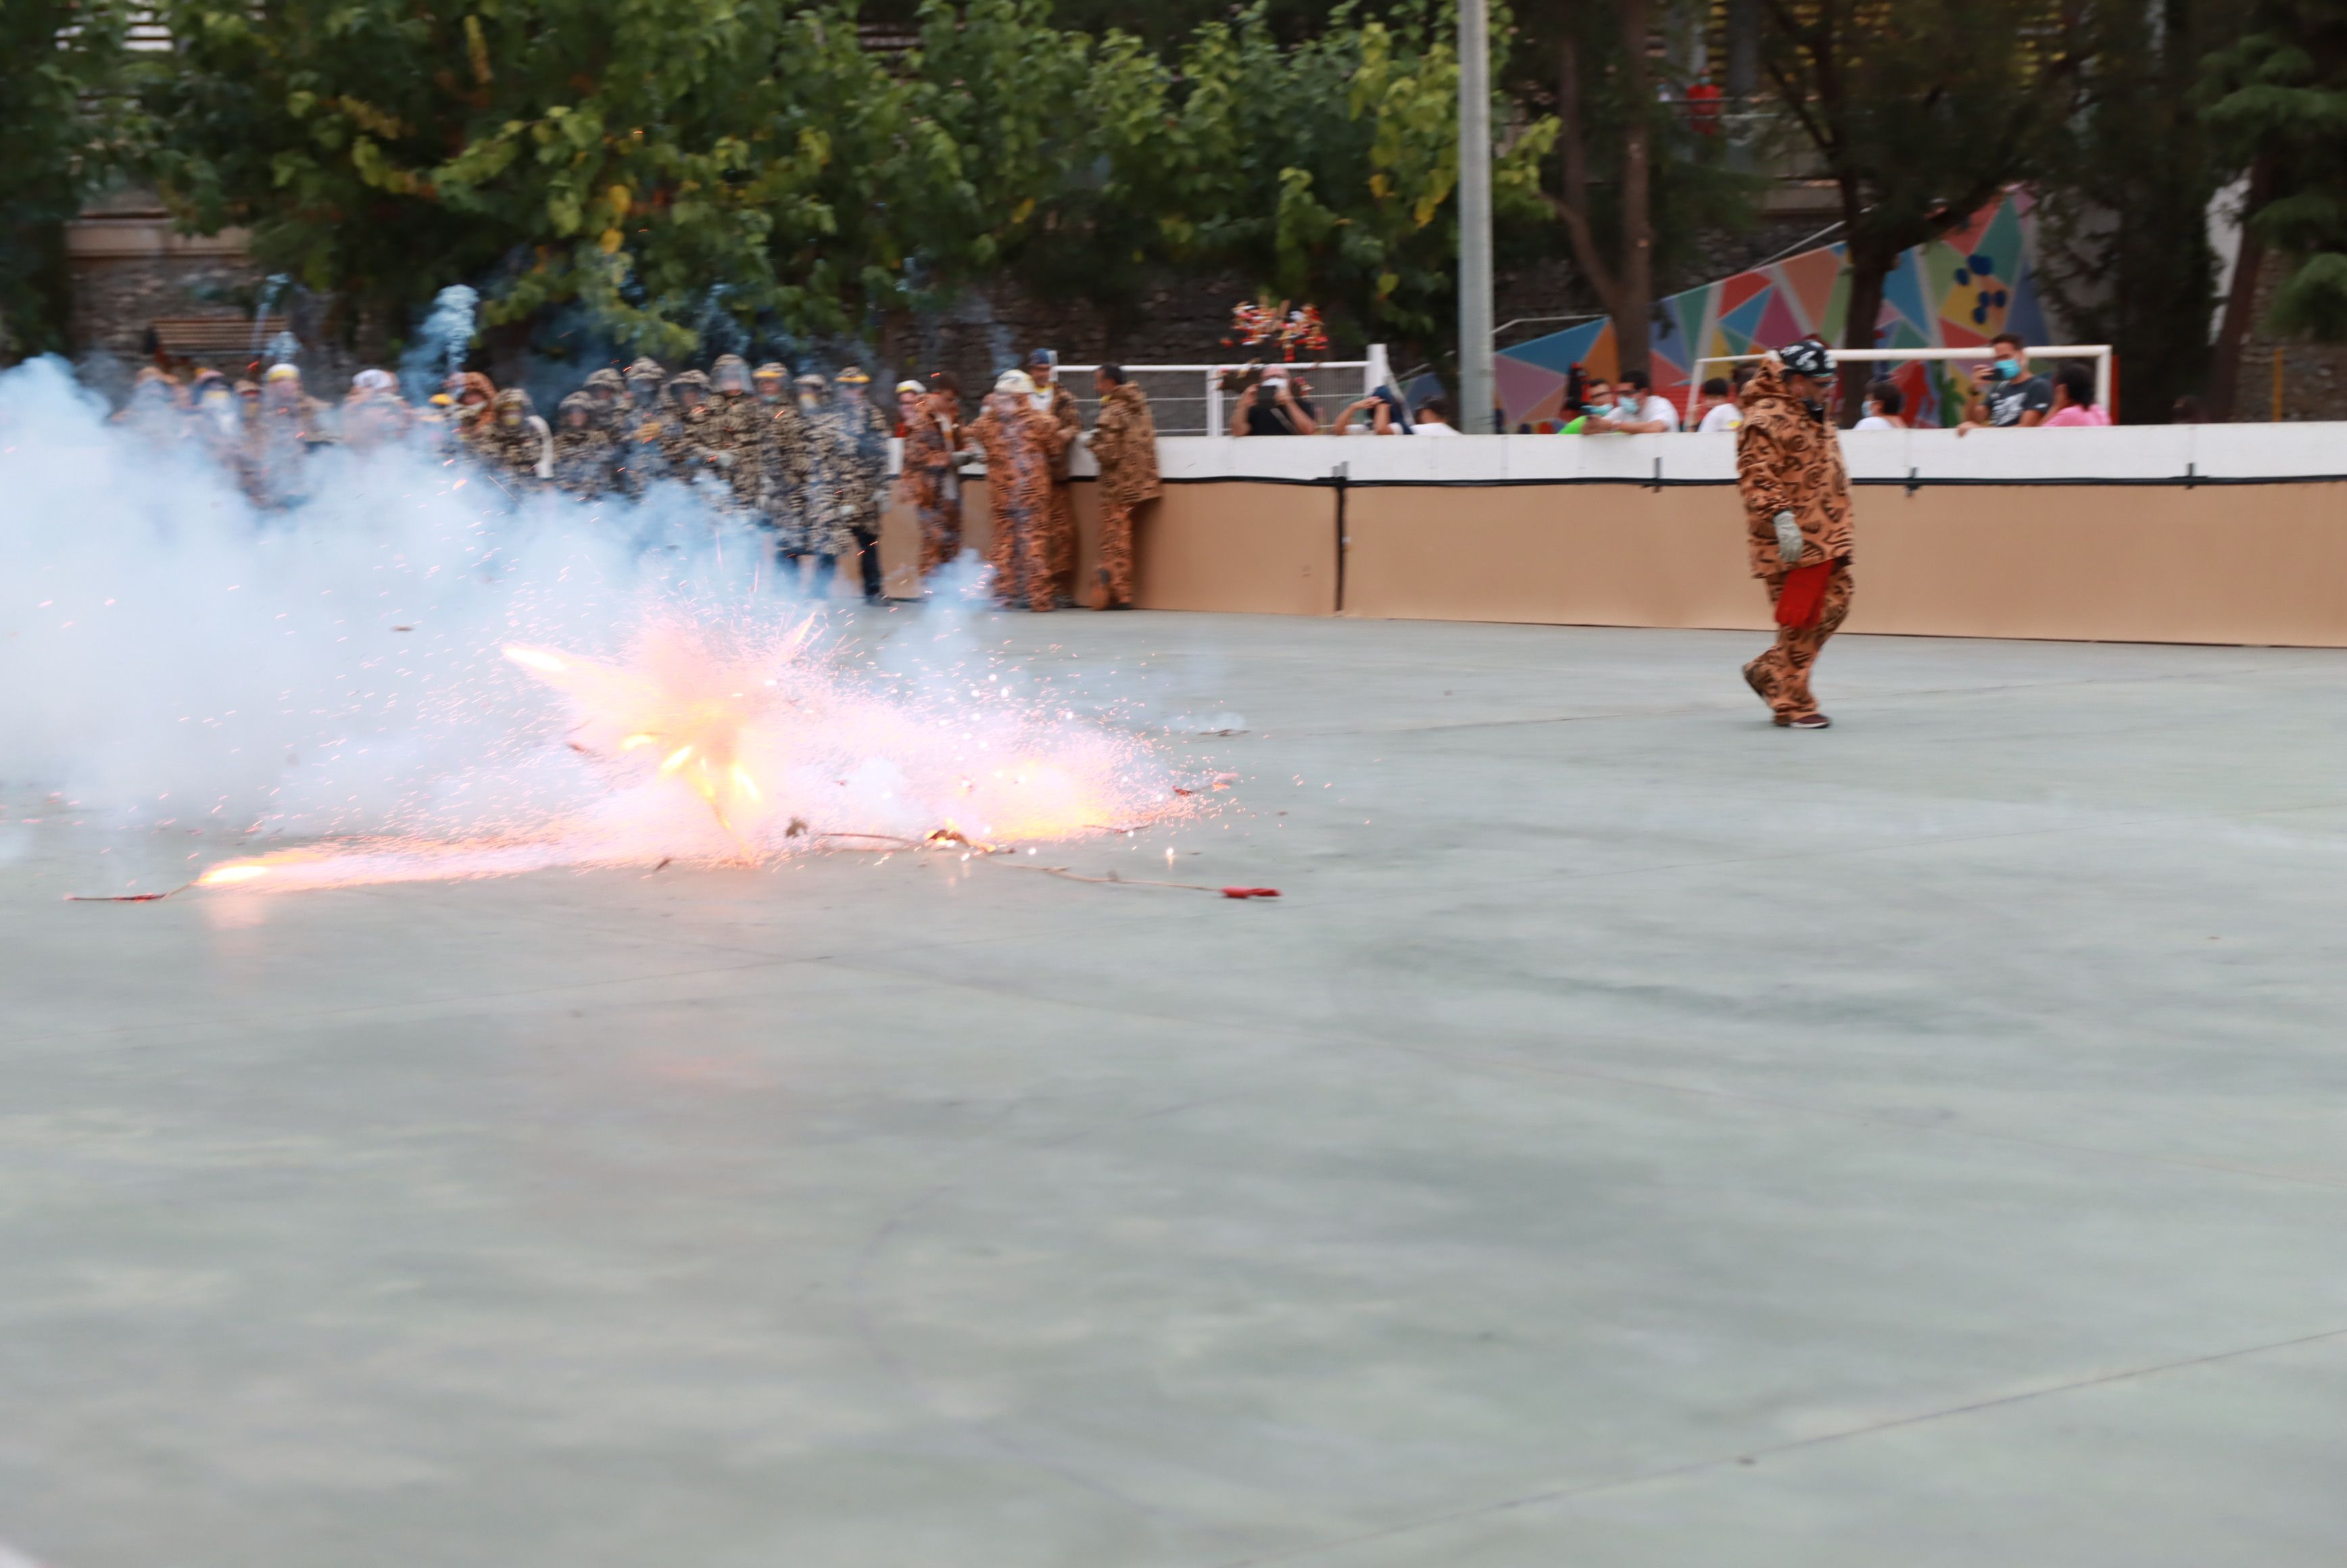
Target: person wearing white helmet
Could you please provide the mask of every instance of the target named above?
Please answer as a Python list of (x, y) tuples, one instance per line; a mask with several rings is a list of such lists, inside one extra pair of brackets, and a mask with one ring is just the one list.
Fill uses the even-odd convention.
[(963, 443), (958, 385), (950, 374), (941, 371), (930, 374), (926, 384), (908, 381), (899, 384), (900, 399), (907, 387), (917, 388), (918, 395), (910, 397), (904, 431), (905, 441), (899, 493), (916, 515), (921, 532), (920, 574), (925, 580), (960, 553), (963, 523), (958, 466)]
[(1809, 691), (1810, 671), (1823, 647), (1848, 614), (1852, 590), (1850, 565), (1853, 551), (1850, 497), (1839, 439), (1826, 408), (1836, 364), (1824, 343), (1807, 339), (1788, 344), (1768, 356), (1744, 392), (1737, 439), (1738, 486), (1747, 515), (1750, 570), (1767, 585), (1778, 629), (1774, 645), (1742, 671), (1748, 686), (1768, 705), (1777, 726), (1819, 731), (1830, 726)]
[(1051, 414), (1035, 406), (1036, 384), (1025, 372), (1014, 369), (1001, 374), (969, 431), (986, 452), (988, 491), (993, 517), (993, 535), (988, 559), (993, 569), (993, 592), (1005, 609), (1023, 603), (1035, 612), (1056, 609), (1056, 582), (1051, 569), (1052, 465), (1066, 446), (1067, 431)]
[(1038, 347), (1028, 355), (1027, 373), (1035, 388), (1030, 395), (1031, 405), (1062, 427), (1061, 445), (1053, 460), (1048, 540), (1049, 569), (1055, 600), (1063, 608), (1071, 608), (1076, 602), (1067, 590), (1076, 561), (1078, 533), (1073, 507), (1070, 456), (1081, 430), (1081, 412), (1073, 393), (1057, 380), (1059, 357), (1055, 350)]

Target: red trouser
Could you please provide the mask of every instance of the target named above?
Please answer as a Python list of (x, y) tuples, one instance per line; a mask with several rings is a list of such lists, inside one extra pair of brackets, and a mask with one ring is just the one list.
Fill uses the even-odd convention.
[[(1815, 622), (1804, 627), (1778, 627), (1775, 644), (1747, 667), (1747, 677), (1777, 715), (1798, 718), (1818, 711), (1809, 688), (1809, 672), (1823, 647), (1847, 617), (1852, 595), (1852, 578), (1847, 563), (1837, 563), (1828, 579)], [(1780, 574), (1765, 579), (1772, 606), (1784, 591), (1785, 575)]]

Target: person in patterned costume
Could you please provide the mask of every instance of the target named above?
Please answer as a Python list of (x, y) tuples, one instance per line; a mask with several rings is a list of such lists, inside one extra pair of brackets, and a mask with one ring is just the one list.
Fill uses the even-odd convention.
[(1809, 687), (1810, 671), (1822, 648), (1845, 620), (1851, 600), (1853, 538), (1850, 492), (1837, 431), (1827, 416), (1825, 399), (1836, 368), (1825, 344), (1805, 339), (1783, 347), (1765, 360), (1742, 396), (1743, 423), (1737, 433), (1738, 484), (1747, 517), (1751, 572), (1766, 584), (1778, 626), (1775, 644), (1742, 671), (1748, 685), (1768, 704), (1778, 726), (1823, 730), (1831, 723), (1817, 707)]
[(452, 400), (449, 416), (458, 450), (472, 451), (488, 432), (497, 390), (487, 374), (477, 372), (462, 372), (450, 375), (444, 389)]
[(938, 371), (928, 377), (926, 386), (908, 382), (899, 388), (915, 387), (918, 392), (907, 422), (901, 482), (903, 497), (916, 514), (921, 532), (920, 576), (925, 580), (960, 554), (963, 520), (957, 467), (963, 439), (957, 384), (948, 374)]
[(1069, 463), (1072, 446), (1081, 436), (1081, 413), (1073, 394), (1057, 381), (1058, 357), (1054, 350), (1038, 348), (1030, 354), (1027, 372), (1037, 391), (1031, 395), (1034, 405), (1062, 428), (1061, 442), (1053, 463), (1047, 538), (1049, 569), (1053, 594), (1063, 607), (1072, 607), (1074, 601), (1065, 591), (1072, 575), (1077, 553), (1077, 533)]
[(1066, 429), (1035, 405), (1035, 384), (1023, 371), (1005, 372), (969, 429), (986, 452), (989, 491), (993, 515), (993, 534), (989, 555), (995, 596), (1005, 608), (1016, 608), (1022, 598), (1030, 610), (1040, 613), (1056, 608), (1050, 563), (1050, 535), (1053, 461), (1064, 452)]
[(1133, 591), (1133, 527), (1137, 510), (1162, 494), (1153, 417), (1144, 394), (1116, 366), (1100, 366), (1094, 376), (1102, 405), (1088, 443), (1099, 467), (1099, 497), (1102, 514), (1099, 575), (1102, 610), (1130, 610)]
[(584, 390), (568, 395), (559, 405), (553, 438), (553, 482), (557, 488), (576, 498), (593, 501), (614, 488), (614, 443), (610, 432), (599, 416), (595, 396)]

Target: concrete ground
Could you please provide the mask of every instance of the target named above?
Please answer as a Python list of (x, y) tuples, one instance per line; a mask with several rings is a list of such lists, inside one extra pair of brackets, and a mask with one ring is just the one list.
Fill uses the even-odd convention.
[(1772, 731), (1735, 676), (1753, 635), (1139, 615), (1005, 623), (1203, 726), (1236, 713), (1246, 733), (1181, 743), (1245, 776), (1216, 823), (1051, 856), (1093, 869), (1280, 886), (1276, 904), (848, 856), (766, 872), (614, 873), (117, 907), (56, 901), (94, 863), (75, 833), (44, 827), (0, 873), (0, 1538), (55, 1568), (1700, 1568), (2335, 1564), (2347, 1558), (2347, 654), (1843, 639), (1821, 667), (1830, 733)]

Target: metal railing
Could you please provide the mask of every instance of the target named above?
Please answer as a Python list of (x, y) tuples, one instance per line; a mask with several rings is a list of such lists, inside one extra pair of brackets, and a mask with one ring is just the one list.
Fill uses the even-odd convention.
[[(1154, 421), (1161, 436), (1225, 434), (1229, 415), (1222, 381), (1226, 374), (1256, 366), (1266, 368), (1278, 362), (1240, 361), (1211, 364), (1123, 364), (1122, 374), (1140, 384), (1149, 397)], [(1385, 344), (1369, 344), (1367, 358), (1296, 362), (1284, 367), (1308, 378), (1326, 373), (1359, 373), (1360, 391), (1343, 399), (1346, 403), (1394, 383)], [(1090, 382), (1094, 364), (1062, 364), (1057, 367), (1061, 383), (1075, 395), (1087, 421), (1097, 412), (1098, 400)], [(1194, 385), (1196, 392), (1179, 389)]]

